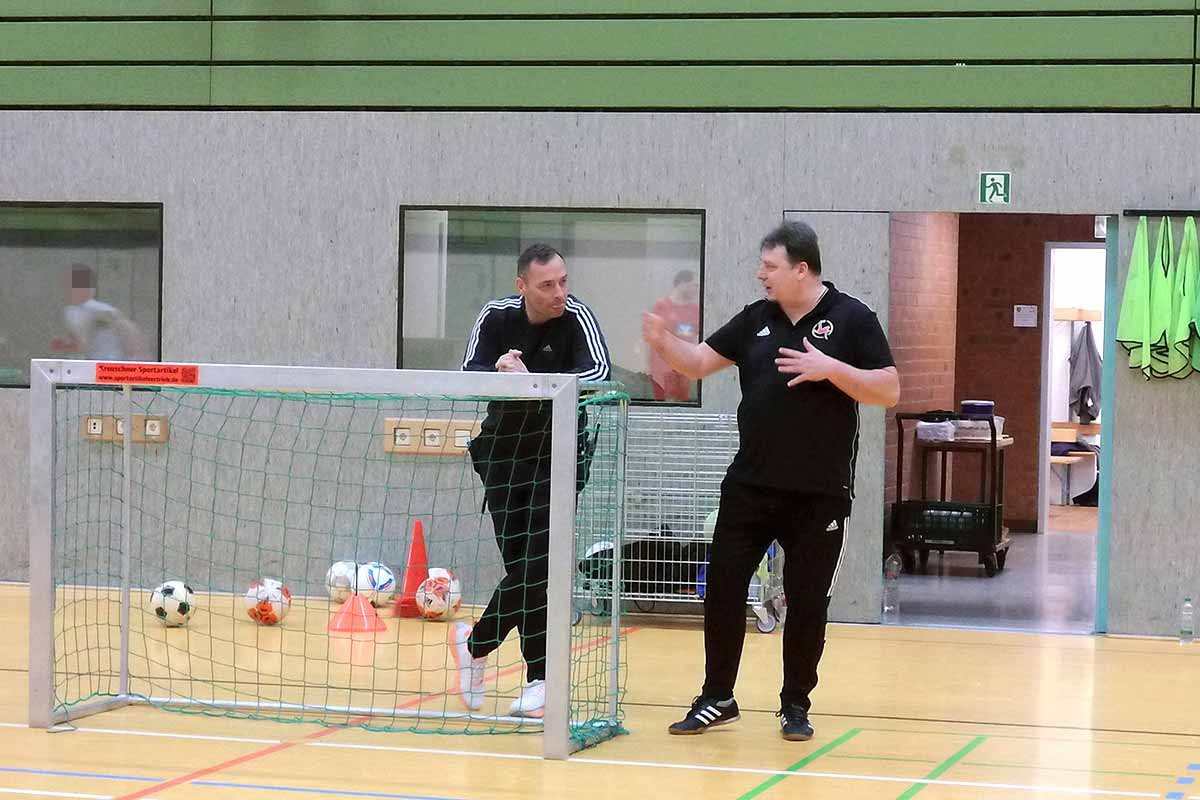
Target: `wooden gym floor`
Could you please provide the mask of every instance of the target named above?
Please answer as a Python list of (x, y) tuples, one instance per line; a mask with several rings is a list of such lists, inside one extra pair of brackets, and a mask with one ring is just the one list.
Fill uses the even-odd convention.
[[(559, 763), (541, 760), (539, 735), (452, 736), (393, 733), (185, 715), (137, 705), (81, 719), (77, 730), (52, 733), (27, 728), (27, 588), (0, 585), (0, 623), (10, 645), (0, 649), (0, 796), (185, 800), (298, 797), (478, 800), (497, 798), (765, 798), (950, 798), (1200, 797), (1200, 708), (1200, 645), (1188, 649), (1168, 640), (1019, 634), (868, 626), (832, 626), (813, 707), (817, 737), (807, 744), (781, 741), (776, 720), (780, 635), (748, 634), (738, 693), (743, 719), (699, 737), (670, 737), (664, 730), (690, 702), (702, 673), (701, 636), (696, 624), (643, 617), (631, 621), (626, 723), (631, 733)], [(513, 697), (520, 674), (497, 674), (497, 693)], [(434, 696), (429, 663), (420, 690)], [(235, 669), (265, 669), (237, 655)]]

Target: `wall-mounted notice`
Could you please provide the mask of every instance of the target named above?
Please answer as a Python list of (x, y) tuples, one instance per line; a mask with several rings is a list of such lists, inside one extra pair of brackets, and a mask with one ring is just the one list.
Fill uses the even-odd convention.
[(1013, 320), (1013, 326), (1019, 328), (1036, 328), (1038, 323), (1037, 320), (1038, 305), (1028, 305), (1018, 304), (1014, 305)]

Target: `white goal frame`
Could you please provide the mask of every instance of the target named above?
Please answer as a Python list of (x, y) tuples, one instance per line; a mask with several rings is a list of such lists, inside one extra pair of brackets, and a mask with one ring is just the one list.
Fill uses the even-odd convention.
[[(571, 750), (569, 722), (572, 604), (576, 557), (574, 552), (577, 409), (581, 387), (576, 375), (496, 373), (209, 364), (154, 364), (163, 367), (198, 368), (196, 387), (243, 390), (278, 390), (550, 400), (552, 410), (550, 515), (546, 666), (547, 695), (543, 725), (543, 753), (546, 758), (565, 759)], [(97, 361), (37, 359), (31, 361), (30, 394), (30, 571), (29, 726), (41, 728), (147, 699), (129, 694), (129, 664), (131, 465), (134, 388), (173, 385), (165, 381), (102, 385), (123, 390), (114, 411), (124, 417), (120, 639), (119, 694), (55, 711), (54, 593), (53, 570), (57, 387), (97, 385)], [(611, 669), (618, 669), (618, 615), (614, 612)], [(616, 692), (608, 702), (615, 721)]]

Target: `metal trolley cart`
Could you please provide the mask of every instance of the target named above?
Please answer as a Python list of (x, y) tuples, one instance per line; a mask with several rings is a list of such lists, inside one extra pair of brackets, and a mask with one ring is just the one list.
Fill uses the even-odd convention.
[[(932, 550), (976, 552), (987, 576), (991, 577), (1004, 568), (1010, 543), (1007, 529), (1003, 524), (1004, 450), (1013, 443), (1012, 437), (999, 436), (994, 418), (990, 416), (936, 411), (924, 413), (896, 413), (898, 433), (897, 466), (897, 501), (892, 505), (890, 543), (899, 551), (906, 571), (915, 573), (918, 559), (923, 570)], [(905, 455), (906, 422), (964, 422), (986, 423), (987, 438), (958, 438), (948, 441), (929, 441), (915, 438), (914, 468), (920, 468), (920, 498), (904, 498)], [(974, 453), (980, 456), (979, 502), (952, 502), (947, 499), (948, 456), (952, 453)], [(930, 498), (928, 483), (929, 456), (940, 457), (940, 490), (936, 499)], [(985, 431), (983, 424), (976, 424), (978, 430)]]
[[(621, 598), (643, 613), (669, 609), (674, 603), (703, 603), (705, 576), (720, 493), (720, 485), (738, 447), (737, 419), (732, 415), (694, 412), (683, 409), (629, 409), (626, 449), (624, 523), (620, 543)], [(781, 552), (775, 547), (752, 581), (747, 598), (760, 632), (771, 632), (785, 617)], [(607, 612), (606, 598), (611, 597), (611, 557), (607, 566), (588, 575), (589, 553), (580, 553), (579, 569), (587, 575), (584, 591), (576, 596), (577, 607), (583, 611)]]

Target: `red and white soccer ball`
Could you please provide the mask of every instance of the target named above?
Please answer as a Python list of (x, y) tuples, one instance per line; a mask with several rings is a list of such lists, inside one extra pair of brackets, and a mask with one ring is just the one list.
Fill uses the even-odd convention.
[(433, 620), (447, 620), (453, 618), (460, 608), (462, 598), (460, 581), (454, 572), (445, 568), (430, 568), (429, 577), (418, 586), (415, 592), (416, 604), (423, 617)]
[(289, 589), (280, 581), (270, 578), (261, 578), (250, 585), (245, 595), (245, 600), (248, 616), (253, 620), (264, 625), (274, 625), (280, 623), (290, 610), (291, 596)]

